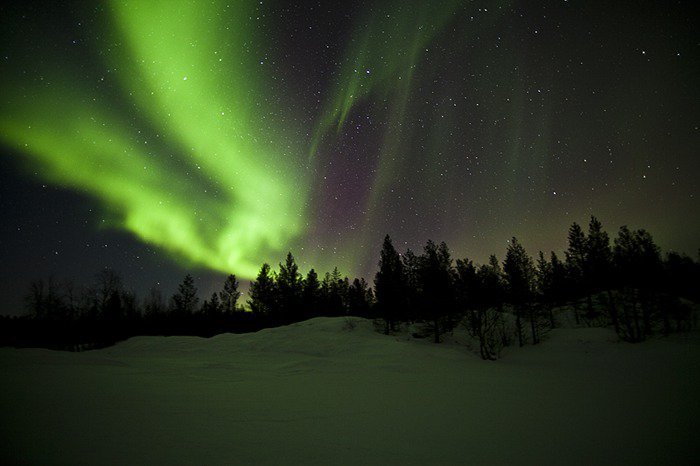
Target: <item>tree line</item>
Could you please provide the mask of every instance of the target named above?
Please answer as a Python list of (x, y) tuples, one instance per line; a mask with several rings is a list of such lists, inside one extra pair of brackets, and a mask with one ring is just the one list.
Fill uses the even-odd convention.
[(692, 327), (692, 303), (699, 302), (700, 264), (686, 255), (670, 252), (664, 258), (649, 232), (621, 227), (613, 242), (596, 217), (591, 217), (587, 231), (574, 222), (568, 230), (568, 247), (561, 258), (554, 252), (531, 257), (515, 236), (510, 240), (503, 262), (492, 254), (486, 264), (478, 264), (467, 258), (453, 259), (447, 244), (428, 241), (419, 255), (409, 249), (399, 254), (387, 234), (382, 245), (377, 271), (372, 287), (363, 278), (345, 278), (336, 268), (321, 278), (314, 269), (302, 276), (291, 251), (276, 270), (264, 263), (250, 287), (246, 311), (240, 301), (239, 283), (235, 275), (228, 275), (221, 289), (201, 302), (192, 275), (186, 275), (176, 291), (167, 301), (156, 287), (142, 301), (126, 289), (118, 273), (108, 269), (99, 272), (90, 286), (79, 288), (69, 282), (59, 283), (52, 279), (32, 281), (27, 297), (28, 317), (17, 319), (3, 318), (2, 343), (76, 349), (103, 346), (134, 335), (192, 335), (209, 336), (223, 332), (247, 332), (321, 316), (357, 316), (375, 319), (383, 332), (390, 334), (410, 324), (415, 337), (429, 337), (436, 343), (461, 324), (476, 341), (483, 359), (497, 359), (503, 347), (512, 344), (537, 344), (547, 330), (556, 327), (563, 315), (570, 315), (577, 325), (612, 326), (623, 341), (638, 342), (658, 332), (666, 334)]
[(405, 322), (421, 322), (437, 344), (442, 336), (461, 323), (478, 342), (480, 355), (485, 359), (497, 359), (501, 349), (515, 340), (520, 346), (539, 343), (543, 332), (558, 325), (555, 308), (560, 315), (571, 315), (577, 325), (611, 326), (622, 340), (639, 343), (658, 331), (665, 335), (693, 327), (693, 307), (700, 297), (700, 264), (686, 255), (670, 252), (664, 258), (649, 232), (643, 229), (633, 230), (622, 226), (613, 242), (599, 220), (592, 216), (586, 233), (579, 224), (573, 223), (568, 231), (568, 246), (561, 259), (554, 251), (546, 255), (541, 251), (533, 259), (515, 236), (510, 240), (502, 263), (492, 254), (487, 264), (480, 265), (467, 258), (452, 260), (447, 244), (428, 241), (420, 257), (410, 250), (401, 255), (396, 251), (389, 236), (385, 238), (375, 283), (376, 307), (385, 324), (384, 332), (389, 333)]

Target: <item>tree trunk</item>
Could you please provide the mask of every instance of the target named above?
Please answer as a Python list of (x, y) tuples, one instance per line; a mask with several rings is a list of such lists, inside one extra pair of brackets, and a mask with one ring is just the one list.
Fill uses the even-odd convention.
[(548, 313), (550, 324), (550, 329), (554, 329), (556, 325), (554, 316), (553, 311), (553, 304), (549, 303), (551, 304), (548, 304)]
[(634, 342), (638, 342), (642, 340), (641, 336), (643, 332), (642, 328), (640, 328), (640, 322), (639, 313), (637, 307), (637, 298), (636, 293), (633, 293), (634, 298), (632, 310), (633, 314), (635, 335), (633, 339)]
[(664, 336), (668, 336), (671, 331), (671, 326), (669, 314), (672, 305), (670, 299), (666, 299), (664, 303), (661, 304), (662, 307), (664, 331)]
[(620, 330), (617, 310), (612, 292), (609, 288), (607, 291), (608, 299), (609, 303), (608, 304), (610, 317), (614, 327), (617, 335), (620, 336)]
[(643, 339), (652, 334), (651, 319), (652, 310), (653, 302), (653, 297), (649, 294), (645, 292), (643, 295), (642, 303), (643, 327)]
[(535, 322), (535, 313), (531, 306), (529, 312), (529, 321), (530, 319), (532, 337), (533, 345), (539, 343)]
[(591, 320), (593, 319), (594, 315), (592, 297), (590, 293), (591, 292), (587, 293), (587, 317), (586, 322), (587, 326), (591, 326)]
[(516, 325), (518, 337), (519, 345), (520, 347), (524, 346), (523, 339), (522, 331), (521, 312), (519, 309), (517, 312), (516, 310)]

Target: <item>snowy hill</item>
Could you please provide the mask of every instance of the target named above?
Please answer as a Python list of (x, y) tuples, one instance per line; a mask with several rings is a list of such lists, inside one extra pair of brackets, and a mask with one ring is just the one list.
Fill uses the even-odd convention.
[(0, 348), (0, 427), (2, 464), (542, 464), (691, 464), (697, 460), (700, 380), (700, 339), (697, 332), (633, 345), (618, 343), (613, 332), (605, 329), (554, 329), (540, 346), (512, 350), (499, 362), (485, 362), (457, 343), (437, 345), (403, 336), (384, 336), (374, 331), (372, 322), (358, 318), (353, 329), (343, 318), (319, 318), (289, 326), (243, 335), (226, 334), (207, 339), (191, 337), (138, 337), (103, 350), (80, 353)]

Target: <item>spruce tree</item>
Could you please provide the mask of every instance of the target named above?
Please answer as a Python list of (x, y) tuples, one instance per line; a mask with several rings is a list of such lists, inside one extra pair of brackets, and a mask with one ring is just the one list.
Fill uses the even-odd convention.
[(477, 271), (478, 291), (477, 295), (478, 309), (472, 314), (474, 318), (472, 327), (474, 335), (478, 336), (480, 344), (480, 352), (483, 359), (494, 360), (498, 358), (502, 347), (509, 344), (509, 337), (505, 331), (502, 314), (504, 287), (503, 273), (496, 257), (492, 254), (488, 265), (482, 265)]
[(589, 225), (588, 235), (586, 239), (586, 253), (583, 268), (583, 272), (585, 291), (587, 298), (587, 316), (589, 320), (597, 316), (593, 307), (592, 296), (606, 289), (610, 290), (610, 276), (612, 264), (612, 253), (609, 236), (602, 228), (601, 222), (594, 216), (592, 216)]
[(303, 285), (302, 280), (302, 276), (298, 271), (298, 267), (291, 252), (288, 252), (285, 263), (279, 265), (279, 272), (277, 276), (277, 288), (281, 318), (283, 322), (295, 322), (301, 320), (302, 316), (301, 302)]
[(178, 292), (171, 298), (171, 306), (173, 314), (182, 317), (191, 315), (196, 311), (199, 299), (197, 296), (197, 289), (194, 284), (194, 278), (188, 273), (184, 278), (182, 283), (178, 287)]
[(348, 311), (349, 315), (364, 317), (370, 317), (370, 311), (371, 297), (368, 285), (364, 279), (355, 278), (350, 286), (348, 290)]
[(276, 289), (276, 285), (274, 277), (271, 273), (269, 264), (263, 263), (255, 281), (251, 282), (249, 293), (250, 298), (247, 302), (253, 312), (270, 320), (276, 319), (275, 313), (277, 308)]
[(332, 274), (327, 273), (322, 284), (322, 290), (324, 294), (324, 314), (331, 316), (341, 316), (347, 314), (347, 291), (349, 287), (349, 283), (342, 276), (337, 267), (334, 267)]
[(543, 252), (539, 251), (535, 272), (536, 282), (536, 288), (539, 300), (546, 310), (549, 317), (550, 328), (555, 328), (555, 323), (553, 311), (554, 301), (554, 277), (552, 264), (546, 259)]
[(302, 289), (302, 300), (303, 318), (310, 318), (320, 315), (320, 301), (321, 297), (320, 288), (320, 284), (317, 273), (313, 268), (307, 274), (307, 275), (303, 282)]
[(219, 295), (214, 292), (211, 296), (209, 300), (205, 300), (202, 304), (201, 311), (203, 315), (210, 317), (214, 317), (220, 315), (222, 312), (222, 304), (219, 299)]
[(380, 254), (379, 269), (374, 279), (376, 303), (379, 313), (385, 322), (385, 333), (388, 334), (395, 330), (406, 304), (405, 283), (403, 265), (399, 255), (393, 245), (390, 236), (386, 234)]
[(467, 259), (457, 260), (455, 271), (455, 287), (459, 306), (465, 314), (466, 327), (470, 335), (478, 339), (481, 358), (489, 361), (497, 359), (501, 349), (506, 343), (506, 336), (503, 328), (502, 309), (502, 273), (496, 257), (491, 255), (489, 264), (478, 267)]
[(220, 301), (222, 313), (231, 314), (237, 311), (237, 302), (241, 294), (238, 290), (239, 283), (234, 274), (230, 274), (225, 281), (223, 290), (219, 294), (218, 302)]
[(568, 283), (566, 265), (559, 258), (556, 253), (552, 251), (550, 255), (550, 259), (552, 279), (552, 297), (555, 304), (560, 305), (564, 303), (567, 297), (568, 290), (567, 289)]
[(434, 342), (439, 344), (441, 334), (453, 329), (456, 323), (454, 303), (453, 270), (451, 257), (447, 245), (443, 242), (438, 246), (433, 242), (429, 240), (424, 248), (424, 252), (420, 259), (419, 275), (422, 291), (422, 303), (421, 310), (424, 318), (431, 323)]
[(470, 259), (456, 259), (455, 272), (455, 287), (456, 303), (462, 310), (467, 311), (476, 308), (478, 304), (477, 302), (478, 298), (479, 287), (477, 279), (477, 269)]
[(649, 233), (643, 229), (632, 231), (624, 225), (619, 231), (614, 243), (613, 251), (615, 271), (618, 282), (622, 287), (622, 292), (624, 301), (622, 311), (619, 316), (620, 322), (619, 328), (623, 339), (634, 342), (643, 341), (652, 331), (653, 309), (661, 283), (662, 265), (660, 250)]
[(482, 266), (479, 270), (479, 282), (482, 289), (483, 296), (482, 300), (486, 301), (486, 305), (494, 307), (501, 311), (502, 309), (505, 297), (505, 291), (504, 274), (496, 255), (491, 254), (489, 258), (489, 262), (487, 266)]
[(419, 273), (419, 258), (411, 249), (407, 249), (405, 253), (401, 256), (404, 273), (405, 289), (405, 298), (406, 304), (403, 314), (406, 320), (413, 321), (419, 319), (420, 309), (420, 299), (421, 287)]
[[(585, 292), (584, 275), (587, 247), (585, 234), (580, 226), (575, 221), (569, 229), (568, 236), (568, 248), (565, 252), (565, 259), (567, 274), (568, 292), (571, 298), (578, 300)], [(573, 306), (577, 325), (579, 322), (579, 315), (577, 306)]]
[(531, 303), (533, 297), (534, 277), (534, 266), (531, 258), (515, 237), (513, 237), (508, 247), (503, 269), (507, 279), (509, 296), (511, 302), (515, 308), (516, 316), (516, 323), (518, 335), (519, 345), (523, 346), (524, 342), (522, 328), (522, 323), (523, 309), (529, 318), (531, 326), (533, 344), (538, 343), (539, 339), (536, 330), (534, 309)]

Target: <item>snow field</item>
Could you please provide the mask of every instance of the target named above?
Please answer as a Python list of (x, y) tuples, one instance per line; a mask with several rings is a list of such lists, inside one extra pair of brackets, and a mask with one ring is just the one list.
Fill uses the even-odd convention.
[(486, 362), (455, 342), (438, 345), (404, 336), (385, 336), (375, 332), (371, 321), (356, 318), (357, 326), (350, 330), (344, 318), (318, 318), (292, 325), (243, 335), (224, 334), (208, 339), (192, 337), (136, 337), (107, 349), (79, 353), (0, 348), (0, 464), (404, 464), (694, 464), (697, 460), (700, 381), (700, 339), (697, 332), (632, 345), (618, 342), (610, 329), (554, 329), (540, 346), (509, 349), (498, 362)]

